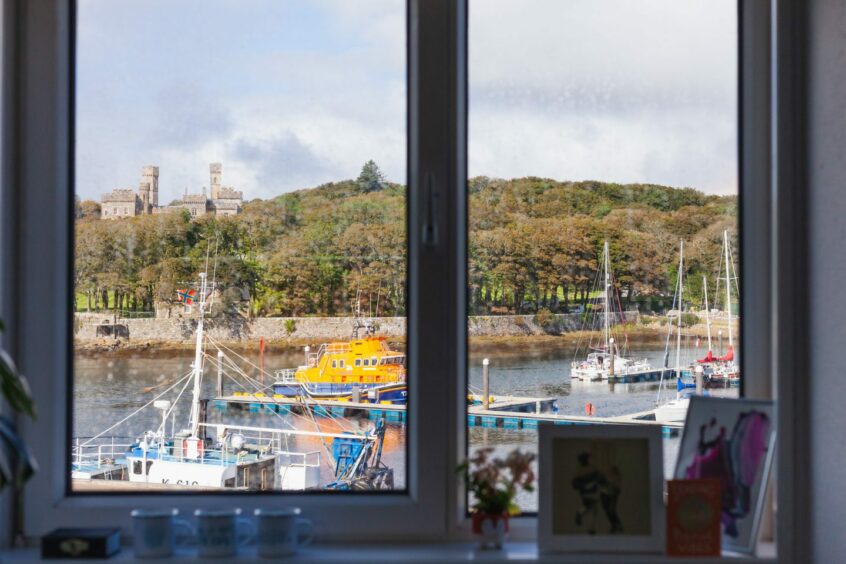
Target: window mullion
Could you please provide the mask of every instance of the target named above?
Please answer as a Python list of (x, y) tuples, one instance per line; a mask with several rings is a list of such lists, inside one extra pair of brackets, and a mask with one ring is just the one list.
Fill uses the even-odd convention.
[(450, 526), (459, 498), (455, 490), (454, 469), (464, 448), (463, 411), (466, 407), (462, 401), (466, 363), (465, 343), (466, 199), (466, 75), (465, 56), (466, 4), (462, 1), (436, 0), (411, 0), (410, 7), (412, 26), (410, 36), (410, 114), (409, 119), (411, 220), (409, 238), (410, 266), (410, 357), (418, 384), (412, 395), (410, 422), (412, 442), (418, 445), (417, 455), (424, 460), (412, 460), (412, 467), (427, 468), (417, 482), (421, 492), (435, 487), (446, 504), (443, 509)]

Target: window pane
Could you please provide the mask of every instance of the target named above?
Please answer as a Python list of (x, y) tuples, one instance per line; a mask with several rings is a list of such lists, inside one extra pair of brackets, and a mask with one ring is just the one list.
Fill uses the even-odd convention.
[[(686, 406), (683, 396), (694, 390), (697, 369), (702, 370), (705, 393), (737, 397), (739, 386), (737, 110), (737, 25), (735, 1), (521, 0), (470, 0), (469, 203), (469, 449), (492, 448), (500, 457), (515, 447), (535, 451), (537, 420), (601, 422), (619, 416), (664, 420), (666, 475), (671, 477)], [(522, 494), (517, 502), (525, 512), (537, 510), (536, 494)], [(487, 385), (483, 361), (489, 359)]]
[[(79, 0), (77, 19), (75, 324), (71, 485), (75, 491), (228, 490), (403, 490), (406, 485), (406, 104), (405, 3), (400, 0), (340, 1), (183, 2)], [(376, 365), (384, 357), (403, 362)]]

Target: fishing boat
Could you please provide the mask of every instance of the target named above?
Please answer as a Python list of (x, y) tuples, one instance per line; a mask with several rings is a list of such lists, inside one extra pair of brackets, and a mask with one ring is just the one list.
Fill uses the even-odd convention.
[(405, 353), (391, 349), (384, 337), (376, 335), (375, 325), (372, 320), (356, 318), (351, 341), (323, 343), (316, 352), (306, 352), (305, 364), (295, 369), (286, 369), (275, 372), (276, 380), (272, 386), (273, 394), (288, 398), (305, 397), (314, 400), (352, 401), (358, 403), (374, 403), (405, 404), (407, 400), (407, 375), (405, 363)]
[[(204, 361), (204, 318), (207, 298), (212, 288), (204, 272), (200, 276), (195, 355), (190, 372), (141, 408), (94, 437), (74, 439), (72, 447), (71, 478), (86, 480), (108, 479), (140, 484), (170, 485), (216, 489), (283, 490), (389, 488), (393, 483), (392, 471), (381, 462), (381, 455), (385, 429), (383, 420), (370, 431), (330, 433), (289, 428), (259, 427), (206, 422), (207, 401), (201, 397)], [(148, 407), (161, 410), (161, 423), (157, 428), (145, 431), (129, 442), (107, 434)], [(185, 391), (193, 383), (190, 414), (187, 428), (175, 430), (174, 408)], [(321, 484), (321, 466), (324, 462), (333, 466), (333, 480)], [(161, 398), (181, 386), (175, 401)], [(323, 446), (328, 441), (332, 442), (332, 452), (322, 453), (318, 445)], [(327, 459), (334, 458), (334, 466)], [(169, 419), (172, 429), (167, 430)], [(224, 355), (219, 351), (218, 360)]]
[[(611, 325), (611, 319), (613, 303), (612, 294), (614, 287), (610, 268), (609, 245), (606, 239), (603, 248), (603, 282), (602, 292), (596, 303), (597, 309), (601, 305), (603, 323), (602, 321), (603, 341), (599, 346), (593, 347), (583, 360), (574, 360), (571, 364), (571, 378), (582, 380), (606, 380), (621, 379), (629, 381), (652, 381), (660, 379), (665, 371), (660, 368), (653, 368), (646, 358), (629, 358), (624, 356), (625, 350), (621, 350), (612, 334)], [(590, 327), (584, 329), (595, 329), (595, 325)]]

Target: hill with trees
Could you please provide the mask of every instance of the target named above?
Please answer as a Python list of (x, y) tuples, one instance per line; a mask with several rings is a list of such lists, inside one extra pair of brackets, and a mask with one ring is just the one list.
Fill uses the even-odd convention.
[[(193, 220), (187, 213), (160, 214), (112, 221), (99, 220), (92, 201), (77, 202), (75, 279), (78, 309), (152, 311), (156, 302), (175, 303), (176, 289), (192, 285), (205, 266), (207, 255), (217, 256), (216, 278), (221, 290), (219, 311), (240, 311), (255, 316), (349, 316), (356, 304), (375, 315), (405, 315), (406, 243), (406, 188), (386, 181), (372, 161), (366, 164), (360, 177), (245, 203), (242, 214), (228, 217), (204, 216)], [(642, 309), (661, 309), (675, 282), (679, 239), (685, 239), (689, 302), (701, 300), (701, 275), (714, 279), (720, 262), (723, 229), (728, 229), (736, 248), (737, 197), (707, 195), (695, 190), (653, 185), (558, 181), (534, 177), (506, 180), (479, 177), (469, 180), (469, 293), (471, 314), (528, 313), (540, 310), (565, 311), (575, 303), (586, 301), (593, 286), (604, 240), (608, 239), (615, 282), (628, 306), (635, 302)]]

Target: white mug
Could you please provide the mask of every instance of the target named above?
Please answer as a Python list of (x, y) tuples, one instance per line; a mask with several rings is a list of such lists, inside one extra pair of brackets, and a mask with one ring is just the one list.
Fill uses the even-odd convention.
[(172, 555), (176, 544), (183, 544), (193, 537), (195, 532), (192, 526), (186, 521), (176, 518), (179, 511), (175, 509), (163, 510), (154, 510), (136, 509), (131, 512), (133, 523), (133, 538), (134, 556), (141, 558), (164, 558)]
[(257, 554), (262, 557), (274, 557), (289, 556), (295, 554), (299, 548), (310, 543), (313, 536), (313, 526), (310, 520), (299, 517), (300, 513), (300, 508), (284, 508), (272, 510), (256, 509), (254, 513), (257, 520)]
[(237, 552), (238, 548), (247, 544), (255, 537), (255, 527), (249, 519), (239, 517), (241, 509), (199, 509), (194, 512), (197, 519), (198, 556), (203, 557), (233, 557)]

